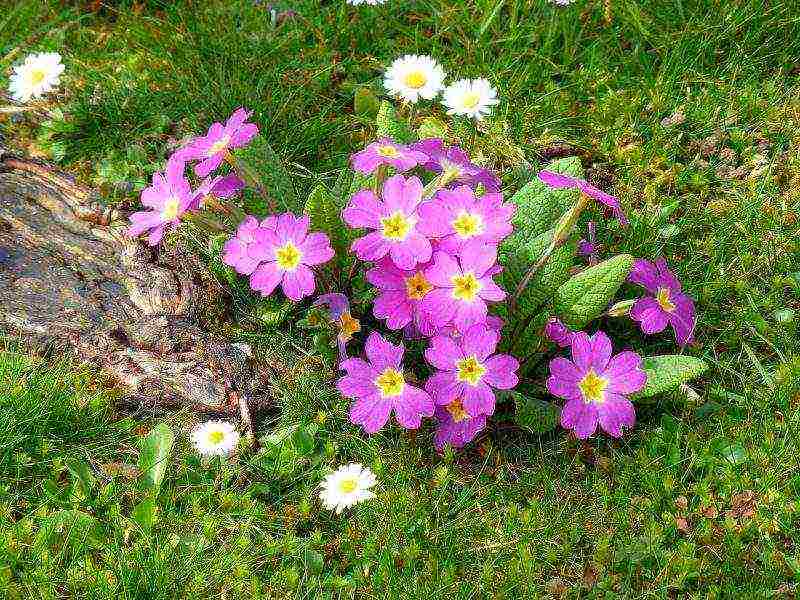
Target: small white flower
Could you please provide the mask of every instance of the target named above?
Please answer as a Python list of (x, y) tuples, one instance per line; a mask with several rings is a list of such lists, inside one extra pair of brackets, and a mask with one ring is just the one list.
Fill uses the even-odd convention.
[(61, 74), (64, 70), (64, 66), (61, 62), (61, 55), (57, 53), (38, 53), (28, 55), (23, 63), (14, 67), (10, 80), (9, 90), (12, 98), (18, 102), (27, 102), (32, 99), (41, 97), (59, 85)]
[(240, 436), (231, 423), (220, 421), (208, 421), (195, 427), (191, 434), (192, 441), (197, 451), (201, 454), (207, 456), (213, 456), (217, 455), (221, 456), (230, 454), (236, 446)]
[(367, 4), (373, 6), (382, 4), (386, 2), (386, 0), (347, 0), (347, 3), (356, 6), (363, 4)]
[(479, 120), (491, 113), (491, 106), (498, 103), (497, 91), (488, 80), (482, 78), (473, 80), (460, 80), (453, 83), (444, 90), (442, 104), (448, 108), (447, 113), (451, 115), (463, 115)]
[(559, 6), (567, 6), (571, 4), (575, 0), (551, 0), (551, 3), (556, 5)]
[(374, 493), (368, 490), (376, 484), (376, 477), (369, 468), (364, 468), (361, 464), (353, 463), (339, 467), (335, 472), (326, 476), (321, 485), (321, 490), (319, 496), (326, 509), (334, 510), (340, 515), (343, 510), (361, 502), (375, 497)]
[(410, 102), (415, 103), (421, 98), (432, 100), (442, 91), (445, 75), (444, 70), (435, 60), (428, 56), (406, 55), (395, 60), (385, 73), (384, 86), (390, 93), (398, 96)]

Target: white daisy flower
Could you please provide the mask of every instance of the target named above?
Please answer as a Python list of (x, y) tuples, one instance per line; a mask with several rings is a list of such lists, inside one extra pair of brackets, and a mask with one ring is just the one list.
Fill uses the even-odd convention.
[(374, 493), (368, 490), (376, 484), (376, 477), (369, 468), (364, 468), (361, 464), (353, 463), (339, 467), (335, 472), (326, 476), (321, 485), (321, 490), (319, 496), (326, 509), (334, 510), (340, 515), (343, 510), (361, 502), (375, 497)]
[(217, 455), (221, 456), (230, 454), (236, 446), (240, 436), (231, 423), (211, 420), (201, 424), (194, 428), (191, 434), (192, 441), (197, 451), (201, 454), (207, 456), (213, 456)]
[(14, 67), (10, 80), (9, 90), (12, 98), (16, 101), (23, 103), (35, 98), (39, 98), (59, 85), (60, 81), (60, 76), (64, 70), (64, 66), (61, 62), (61, 55), (57, 53), (39, 53), (28, 55), (23, 63)]
[(471, 80), (460, 80), (453, 83), (444, 90), (442, 104), (448, 108), (447, 113), (451, 115), (464, 115), (479, 121), (485, 116), (491, 113), (491, 107), (499, 102), (496, 90), (486, 78)]
[(415, 103), (421, 98), (432, 100), (442, 91), (445, 75), (444, 70), (435, 60), (428, 56), (412, 55), (406, 55), (395, 60), (385, 73), (384, 86), (391, 94), (396, 95), (410, 102)]
[(386, 0), (347, 0), (347, 3), (351, 5), (356, 6), (363, 4), (374, 6), (382, 4), (386, 2)]
[(558, 6), (567, 6), (571, 4), (575, 0), (551, 0), (551, 3)]

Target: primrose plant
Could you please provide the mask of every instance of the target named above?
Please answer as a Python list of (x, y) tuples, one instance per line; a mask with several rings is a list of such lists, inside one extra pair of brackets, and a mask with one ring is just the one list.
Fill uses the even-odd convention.
[[(288, 309), (306, 312), (299, 324), (317, 329), (325, 348), (338, 348), (338, 391), (350, 401), (349, 420), (370, 434), (386, 428), (392, 419), (403, 429), (419, 429), (430, 417), (436, 424), (434, 446), (460, 448), (476, 438), (496, 413), (512, 414), (520, 426), (542, 433), (559, 423), (583, 440), (600, 430), (615, 438), (635, 424), (635, 403), (680, 386), (706, 369), (702, 360), (681, 354), (644, 357), (629, 349), (617, 349), (601, 327), (604, 320), (628, 316), (648, 336), (672, 327), (680, 347), (692, 342), (696, 309), (663, 257), (651, 262), (625, 254), (603, 258), (597, 238), (597, 218), (608, 213), (608, 224), (623, 231), (629, 223), (618, 198), (585, 181), (577, 158), (554, 160), (507, 198), (496, 173), (473, 160), (444, 125), (431, 137), (429, 120), (414, 133), (414, 118), (400, 118), (390, 102), (383, 101), (377, 111), (377, 139), (351, 156), (352, 172), (341, 177), (333, 191), (319, 184), (304, 205), (280, 212), (267, 190), (276, 168), (260, 168), (245, 153), (259, 131), (244, 108), (179, 149), (140, 197), (146, 210), (131, 215), (131, 235), (145, 234), (153, 246), (185, 219), (214, 231), (230, 231), (220, 251), (222, 263), (247, 280), (251, 290), (262, 297), (285, 296)], [(247, 215), (232, 198), (245, 189), (265, 199), (258, 214)], [(623, 288), (632, 292), (643, 287), (645, 294), (614, 302)], [(194, 186), (186, 176), (189, 162), (198, 181)], [(363, 339), (364, 355), (353, 344)]]

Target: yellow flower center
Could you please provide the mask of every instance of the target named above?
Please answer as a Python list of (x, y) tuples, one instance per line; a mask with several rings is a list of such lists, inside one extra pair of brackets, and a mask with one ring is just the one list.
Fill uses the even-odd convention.
[(482, 286), (473, 273), (469, 272), (462, 275), (455, 275), (450, 279), (454, 285), (452, 294), (453, 298), (464, 301), (472, 302), (476, 297)]
[(357, 489), (358, 485), (358, 480), (354, 477), (347, 477), (340, 480), (339, 485), (339, 491), (344, 494), (348, 494), (353, 492)]
[(346, 312), (341, 315), (340, 320), (341, 337), (346, 340), (349, 340), (353, 334), (361, 330), (360, 322), (357, 319), (353, 318), (349, 312)]
[(33, 69), (29, 74), (31, 84), (35, 86), (40, 84), (45, 80), (46, 74), (44, 70), (40, 69)]
[(479, 382), (486, 369), (482, 364), (478, 362), (476, 356), (471, 356), (456, 362), (457, 372), (457, 378), (459, 381), (466, 382), (474, 387)]
[(402, 212), (398, 211), (388, 217), (381, 218), (381, 222), (383, 227), (383, 236), (389, 240), (400, 241), (404, 240), (407, 236), (411, 229), (412, 223)]
[(428, 292), (432, 290), (433, 286), (427, 281), (422, 272), (418, 272), (413, 276), (407, 279), (406, 280), (406, 290), (408, 299), (417, 300), (421, 300), (426, 296)]
[(394, 397), (399, 395), (403, 392), (405, 384), (402, 373), (390, 367), (381, 373), (375, 381), (376, 386), (378, 387), (383, 398)]
[(399, 151), (392, 145), (382, 145), (377, 148), (377, 153), (381, 156), (389, 158), (395, 158), (400, 155)]
[(594, 369), (591, 367), (587, 374), (579, 381), (578, 386), (583, 396), (584, 400), (587, 404), (591, 402), (600, 403), (605, 402), (605, 390), (609, 384), (609, 380), (598, 376)]
[(456, 399), (448, 405), (446, 407), (447, 412), (451, 415), (452, 420), (457, 423), (465, 420), (469, 419), (469, 414), (464, 410), (461, 399)]
[(426, 74), (420, 71), (411, 71), (405, 75), (403, 80), (406, 86), (413, 89), (419, 89), (423, 87), (427, 82), (427, 78)]
[(473, 109), (479, 104), (480, 100), (480, 95), (476, 92), (468, 92), (463, 96), (462, 103), (465, 108), (469, 109)]
[(211, 444), (216, 445), (220, 444), (224, 440), (225, 436), (224, 432), (217, 430), (209, 433), (208, 440)]
[(178, 198), (172, 197), (166, 201), (162, 210), (162, 218), (166, 221), (170, 221), (175, 220), (178, 216), (180, 202)]
[(208, 151), (208, 156), (211, 156), (226, 149), (230, 143), (231, 139), (229, 135), (225, 135), (211, 146)]
[(276, 258), (278, 266), (283, 270), (292, 271), (299, 265), (302, 254), (300, 250), (292, 242), (288, 242), (284, 245), (276, 250)]
[(667, 312), (671, 312), (675, 310), (676, 306), (671, 300), (670, 296), (670, 292), (668, 288), (659, 288), (658, 292), (656, 296), (657, 301), (662, 309)]
[(452, 225), (457, 234), (462, 238), (469, 238), (479, 234), (483, 231), (483, 224), (481, 216), (465, 211), (461, 211), (455, 220), (453, 220)]

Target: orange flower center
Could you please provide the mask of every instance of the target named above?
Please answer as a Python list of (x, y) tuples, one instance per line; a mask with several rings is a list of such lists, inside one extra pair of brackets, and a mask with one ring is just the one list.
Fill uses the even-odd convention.
[(469, 419), (470, 415), (464, 410), (461, 399), (456, 399), (448, 405), (446, 407), (447, 412), (451, 415), (452, 420), (457, 423)]
[(426, 296), (428, 292), (432, 290), (433, 286), (427, 281), (422, 272), (418, 272), (413, 276), (407, 279), (406, 280), (406, 284), (407, 298), (415, 300), (420, 300)]

